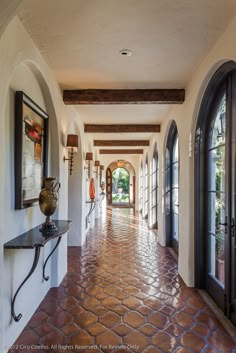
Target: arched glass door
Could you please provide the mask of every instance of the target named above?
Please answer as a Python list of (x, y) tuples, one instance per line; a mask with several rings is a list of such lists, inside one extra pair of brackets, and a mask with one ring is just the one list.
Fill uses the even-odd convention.
[(148, 218), (148, 205), (149, 197), (148, 199), (149, 185), (149, 179), (148, 162), (148, 157), (146, 157), (145, 166), (144, 184), (144, 209), (143, 216), (144, 218)]
[(196, 132), (195, 143), (195, 230), (196, 286), (206, 289), (211, 296), (229, 318), (236, 324), (236, 246), (235, 239), (236, 235), (235, 226), (236, 200), (236, 108), (236, 64), (231, 62), (223, 65), (215, 74), (206, 91), (201, 107)]
[(140, 190), (139, 188), (140, 192), (140, 199), (139, 197), (140, 203), (140, 213), (142, 213), (143, 205), (143, 166), (141, 162), (140, 173), (140, 178), (139, 182)]
[(179, 226), (179, 143), (178, 136), (177, 132), (175, 133), (173, 144), (172, 158), (171, 173), (172, 190), (171, 194), (172, 200), (171, 199), (172, 209), (172, 245), (178, 253)]
[(155, 145), (152, 162), (152, 198), (151, 202), (152, 202), (151, 206), (152, 226), (155, 229), (159, 228), (158, 227), (158, 154), (156, 149), (156, 145)]
[(207, 234), (208, 238), (208, 253), (207, 257), (208, 261), (208, 270), (210, 277), (208, 281), (212, 282), (212, 280), (216, 283), (219, 290), (223, 290), (225, 283), (225, 251), (224, 247), (225, 239), (225, 206), (226, 208), (225, 201), (226, 179), (225, 175), (226, 145), (225, 135), (226, 131), (226, 123), (225, 119), (226, 109), (226, 93), (224, 89), (215, 103), (211, 116), (211, 121), (207, 135), (208, 135), (208, 172), (208, 188), (207, 192), (208, 196), (208, 212), (207, 218), (208, 230)]
[(165, 161), (165, 198), (166, 232), (166, 237), (167, 245), (173, 247), (178, 254), (179, 225), (179, 145), (177, 129), (175, 122), (173, 122), (170, 128), (167, 141)]

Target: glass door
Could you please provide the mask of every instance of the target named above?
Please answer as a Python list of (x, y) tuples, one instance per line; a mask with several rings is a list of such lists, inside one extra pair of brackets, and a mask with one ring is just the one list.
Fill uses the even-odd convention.
[(177, 253), (178, 251), (179, 227), (179, 145), (177, 132), (174, 139), (173, 149), (172, 160), (172, 203), (172, 246), (175, 250)]
[(170, 128), (167, 141), (165, 161), (165, 207), (166, 229), (166, 237), (167, 245), (174, 248), (174, 250), (178, 253), (179, 226), (179, 141), (178, 136), (177, 127), (175, 122), (173, 122)]
[(236, 210), (236, 63), (231, 61), (222, 65), (216, 72), (209, 83), (203, 98), (196, 127), (195, 144), (195, 259), (195, 273), (196, 287), (205, 288), (218, 305), (236, 326), (236, 232), (235, 228)]
[(226, 94), (224, 90), (217, 100), (211, 116), (211, 121), (208, 134), (208, 180), (207, 201), (208, 205), (207, 220), (207, 271), (206, 288), (211, 295), (222, 309), (224, 309), (225, 270), (225, 237), (227, 230), (227, 221), (226, 216), (227, 212), (226, 197)]

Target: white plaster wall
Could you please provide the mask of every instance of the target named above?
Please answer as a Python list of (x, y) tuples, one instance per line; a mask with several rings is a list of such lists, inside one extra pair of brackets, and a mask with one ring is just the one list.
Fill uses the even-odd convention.
[[(1, 151), (0, 168), (0, 191), (1, 195), (0, 202), (1, 207), (0, 220), (0, 284), (0, 341), (0, 352), (6, 352), (9, 346), (14, 342), (50, 287), (59, 285), (67, 270), (67, 235), (64, 236), (57, 251), (53, 255), (47, 266), (47, 274), (51, 277), (48, 282), (42, 281), (42, 268), (43, 262), (55, 243), (55, 240), (48, 243), (42, 251), (37, 269), (21, 290), (16, 300), (16, 313), (22, 312), (23, 316), (20, 322), (16, 323), (11, 320), (10, 306), (12, 297), (18, 286), (27, 274), (32, 264), (34, 250), (3, 250), (4, 243), (43, 222), (44, 218), (37, 206), (21, 210), (14, 210), (14, 90), (22, 90), (48, 112), (50, 130), (49, 173), (58, 178), (62, 185), (59, 194), (59, 205), (55, 218), (68, 219), (68, 166), (62, 161), (65, 150), (64, 139), (68, 124), (68, 119), (75, 116), (73, 111), (63, 103), (60, 89), (55, 81), (49, 68), (18, 19), (14, 18), (7, 27), (0, 40), (0, 74), (1, 78), (0, 85), (0, 147)], [(82, 230), (81, 238), (86, 237)]]
[[(68, 246), (81, 246), (84, 244), (86, 236), (86, 222), (85, 224), (86, 212), (85, 213), (86, 206), (85, 202), (86, 196), (86, 180), (87, 174), (84, 168), (84, 159), (85, 151), (87, 151), (88, 145), (86, 138), (83, 131), (83, 126), (81, 122), (71, 117), (71, 122), (68, 126), (67, 130), (67, 134), (79, 134), (79, 145), (77, 153), (74, 154), (74, 165), (72, 175), (68, 175), (68, 218), (73, 221), (70, 228), (68, 239)], [(65, 156), (68, 157), (68, 153), (65, 149)], [(73, 112), (68, 112), (68, 118), (72, 113)], [(70, 109), (68, 110), (72, 111), (75, 109)], [(78, 114), (75, 110), (74, 114)], [(68, 168), (67, 164), (65, 168)]]

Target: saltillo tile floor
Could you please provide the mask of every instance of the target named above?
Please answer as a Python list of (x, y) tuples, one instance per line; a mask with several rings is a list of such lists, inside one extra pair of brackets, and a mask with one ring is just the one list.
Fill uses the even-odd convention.
[(185, 353), (189, 352), (220, 353), (236, 352), (236, 345), (195, 289), (188, 288), (177, 274), (177, 263), (167, 249), (158, 245), (156, 234), (148, 229), (145, 222), (128, 209), (109, 209), (89, 232), (86, 244), (82, 249), (75, 247), (69, 248), (69, 255), (68, 272), (60, 286), (50, 290), (15, 343), (11, 353), (38, 353), (47, 352), (66, 353), (84, 352), (88, 353), (107, 352), (121, 353), (136, 352), (150, 353), (167, 352)]

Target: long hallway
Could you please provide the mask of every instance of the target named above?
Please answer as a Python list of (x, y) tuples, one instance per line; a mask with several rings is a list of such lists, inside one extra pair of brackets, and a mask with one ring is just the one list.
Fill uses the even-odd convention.
[(69, 247), (68, 256), (69, 260), (68, 273), (59, 287), (51, 289), (9, 352), (14, 353), (25, 352), (29, 353), (56, 352), (94, 352), (142, 352), (146, 353), (169, 352), (186, 353), (184, 352), (225, 353), (236, 352), (236, 345), (218, 321), (195, 289), (187, 288), (177, 273), (177, 264), (168, 249), (157, 244), (157, 235), (148, 229), (145, 221), (128, 209), (109, 209), (105, 217), (101, 218), (89, 232), (85, 246), (81, 249), (77, 247)]

